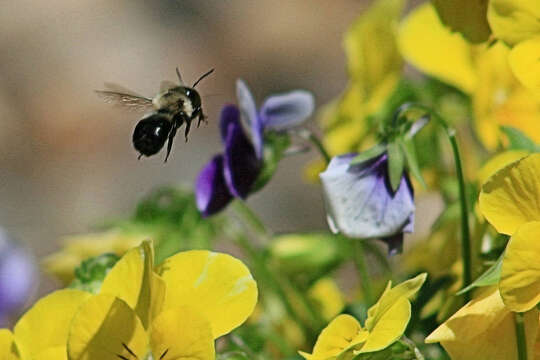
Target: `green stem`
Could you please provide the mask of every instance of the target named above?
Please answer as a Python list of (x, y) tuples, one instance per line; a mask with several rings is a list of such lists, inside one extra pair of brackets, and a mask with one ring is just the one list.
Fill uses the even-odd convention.
[(523, 313), (514, 313), (515, 330), (516, 334), (517, 344), (518, 360), (527, 360), (527, 347), (525, 330), (524, 325), (524, 318)]
[(247, 222), (248, 222), (253, 229), (257, 234), (261, 236), (266, 237), (270, 235), (265, 225), (260, 219), (243, 200), (233, 201), (234, 210)]
[(297, 133), (301, 138), (308, 140), (316, 147), (320, 154), (324, 159), (327, 165), (328, 164), (330, 163), (331, 157), (330, 155), (324, 146), (321, 140), (311, 131), (306, 129), (303, 129)]
[[(456, 138), (455, 130), (449, 126), (445, 119), (440, 116), (439, 114), (428, 107), (420, 104), (409, 104), (409, 106), (405, 106), (402, 111), (412, 108), (417, 108), (425, 111), (433, 117), (443, 128), (448, 138), (452, 148), (459, 188), (459, 195), (461, 218), (461, 239), (463, 271), (463, 287), (465, 287), (472, 283), (472, 265), (471, 246), (467, 200), (466, 194), (465, 181), (462, 168), (462, 163)], [(471, 297), (471, 292), (465, 292), (464, 297), (466, 302), (470, 301)]]
[(364, 249), (363, 240), (353, 240), (354, 246), (354, 252), (353, 256), (355, 264), (359, 277), (363, 291), (364, 297), (365, 304), (371, 307), (373, 299), (373, 293), (369, 273), (366, 265), (365, 258), (365, 254)]

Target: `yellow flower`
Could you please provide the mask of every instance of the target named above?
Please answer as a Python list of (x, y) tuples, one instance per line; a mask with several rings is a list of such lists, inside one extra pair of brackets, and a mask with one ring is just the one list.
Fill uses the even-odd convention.
[(396, 35), (398, 21), (403, 9), (404, 0), (376, 0), (370, 8), (354, 22), (345, 35), (344, 44), (348, 61), (348, 67), (351, 79), (349, 85), (343, 95), (326, 106), (320, 114), (320, 122), (325, 132), (324, 142), (331, 155), (338, 155), (359, 149), (359, 145), (370, 129), (367, 127), (366, 117), (378, 111), (388, 97), (395, 88), (400, 77), (403, 65), (403, 60), (397, 48)]
[(499, 170), (510, 164), (523, 158), (530, 154), (530, 152), (526, 150), (509, 150), (498, 154), (489, 159), (480, 169), (477, 174), (478, 183), (483, 184), (494, 174)]
[(317, 306), (319, 312), (325, 320), (330, 320), (339, 314), (345, 306), (345, 302), (343, 295), (335, 281), (331, 277), (326, 277), (318, 280), (308, 291), (308, 296)]
[(82, 360), (103, 359), (106, 354), (115, 353), (130, 359), (133, 354), (142, 360), (150, 349), (154, 359), (167, 358), (193, 357), (200, 359), (215, 359), (214, 339), (226, 334), (244, 322), (254, 309), (257, 298), (257, 287), (249, 271), (242, 262), (228, 255), (206, 251), (186, 251), (168, 258), (157, 270), (153, 270), (153, 251), (149, 243), (145, 242), (139, 247), (128, 252), (110, 271), (104, 281), (100, 293), (84, 303), (72, 322), (68, 344), (70, 360)]
[(144, 240), (149, 238), (149, 234), (140, 234), (125, 232), (117, 230), (109, 230), (104, 232), (79, 235), (67, 237), (62, 240), (64, 244), (62, 249), (56, 253), (50, 255), (43, 260), (43, 266), (48, 273), (52, 274), (61, 280), (63, 284), (68, 285), (74, 278), (74, 270), (81, 262), (91, 257), (97, 256), (106, 253), (114, 253), (119, 256), (123, 255), (130, 249), (138, 245)]
[(503, 259), (501, 275), (499, 287), (504, 304), (512, 311), (521, 312), (527, 311), (536, 306), (540, 301), (540, 268), (537, 260), (540, 256), (540, 248), (538, 240), (540, 236), (540, 183), (540, 154), (533, 154), (509, 165), (496, 173), (485, 183), (480, 194), (479, 203), (481, 212), (498, 232), (512, 236), (507, 246)]
[(339, 315), (322, 331), (317, 340), (312, 353), (299, 352), (306, 360), (321, 360), (338, 358), (345, 359), (351, 359), (357, 354), (373, 352), (385, 349), (399, 339), (403, 334), (411, 316), (411, 309), (410, 298), (416, 294), (426, 279), (426, 273), (392, 287), (390, 281), (378, 302), (368, 310), (368, 315), (364, 327), (353, 317), (349, 315)]
[(47, 359), (54, 360), (67, 359), (66, 347), (70, 322), (82, 303), (90, 297), (89, 293), (72, 289), (65, 289), (54, 292), (38, 301), (30, 310), (26, 312), (16, 324), (13, 333), (6, 329), (0, 329), (0, 359), (13, 360)]
[(491, 0), (489, 4), (488, 13), (488, 17), (489, 23), (493, 31), (494, 36), (513, 47), (510, 53), (509, 60), (512, 70), (521, 83), (540, 96), (540, 59), (538, 56), (540, 49), (540, 3), (536, 0)]
[(115, 264), (104, 280), (99, 294), (95, 295), (76, 290), (60, 290), (39, 301), (16, 325), (13, 338), (5, 330), (0, 333), (0, 344), (6, 343), (12, 345), (0, 350), (0, 359), (11, 355), (15, 359), (66, 359), (75, 360), (131, 359), (145, 359), (150, 351), (154, 359), (172, 359), (190, 357), (202, 360), (211, 360), (215, 359), (214, 340), (232, 330), (244, 322), (254, 309), (257, 299), (257, 287), (249, 271), (242, 262), (228, 255), (206, 251), (186, 251), (170, 257), (155, 271), (153, 264), (153, 249), (150, 242), (145, 241), (140, 246), (129, 251)]
[(403, 21), (398, 38), (400, 50), (405, 59), (424, 72), (456, 87), (472, 97), (476, 131), (485, 146), (489, 149), (495, 149), (500, 141), (499, 126), (509, 125), (521, 130), (536, 141), (540, 142), (540, 100), (534, 93), (522, 86), (513, 74), (507, 60), (510, 51), (502, 44), (472, 46), (458, 34), (452, 33), (442, 25), (432, 5), (428, 3), (417, 8)]
[[(496, 287), (486, 290), (463, 307), (426, 338), (426, 343), (440, 343), (450, 355), (453, 360), (513, 360), (517, 359), (517, 345), (515, 333), (514, 315), (504, 304)], [(538, 328), (539, 312), (535, 309), (524, 314), (525, 330), (527, 342), (528, 353), (532, 355)]]

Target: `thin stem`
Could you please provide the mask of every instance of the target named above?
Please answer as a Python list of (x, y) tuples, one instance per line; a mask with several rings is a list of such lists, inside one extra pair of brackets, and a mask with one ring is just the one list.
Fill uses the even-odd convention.
[(373, 304), (373, 293), (370, 279), (368, 271), (365, 260), (364, 246), (362, 242), (364, 240), (353, 240), (354, 246), (354, 252), (353, 256), (354, 260), (361, 284), (363, 291), (365, 304), (369, 306)]
[(235, 209), (240, 215), (243, 219), (247, 221), (256, 233), (265, 237), (269, 235), (269, 233), (266, 227), (259, 217), (252, 211), (250, 207), (246, 205), (244, 201), (240, 200), (232, 202)]
[(523, 313), (514, 313), (515, 330), (516, 334), (517, 343), (518, 359), (521, 360), (527, 360), (527, 350), (526, 337), (524, 325), (524, 318)]
[(303, 129), (299, 131), (298, 130), (297, 135), (304, 139), (309, 140), (316, 147), (320, 154), (324, 159), (327, 165), (328, 164), (330, 163), (331, 157), (330, 155), (324, 146), (321, 140), (311, 131), (306, 129)]
[[(444, 118), (430, 108), (421, 104), (405, 104), (400, 110), (402, 112), (412, 108), (416, 108), (425, 111), (435, 119), (444, 130), (448, 138), (452, 148), (459, 188), (459, 195), (461, 218), (461, 252), (463, 268), (463, 288), (472, 283), (472, 265), (471, 246), (467, 200), (464, 175), (463, 174), (461, 158), (454, 128), (450, 127)], [(471, 300), (471, 293), (467, 291), (464, 295), (465, 303)]]

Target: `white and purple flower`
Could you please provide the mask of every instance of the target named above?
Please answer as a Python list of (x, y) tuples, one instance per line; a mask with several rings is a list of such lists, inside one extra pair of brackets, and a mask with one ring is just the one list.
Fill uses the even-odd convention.
[(350, 164), (357, 154), (350, 154), (334, 157), (325, 171), (319, 175), (323, 186), (329, 226), (335, 232), (341, 232), (347, 237), (364, 239), (373, 238), (379, 238), (387, 242), (391, 254), (402, 251), (403, 233), (413, 232), (415, 207), (413, 189), (407, 174), (403, 172), (399, 185), (394, 192), (391, 187), (388, 169), (388, 156), (386, 152), (358, 164)]
[(314, 100), (312, 94), (303, 90), (297, 90), (268, 97), (258, 112), (252, 95), (247, 86), (242, 80), (237, 80), (237, 93), (238, 105), (227, 105), (222, 109), (220, 121), (221, 136), (224, 146), (224, 152), (213, 157), (211, 161), (201, 170), (196, 183), (196, 195), (197, 207), (203, 216), (210, 216), (220, 211), (234, 198), (246, 198), (257, 180), (264, 164), (263, 152), (264, 148), (264, 132), (269, 130), (280, 132), (290, 129), (299, 125), (312, 114), (314, 107)]
[(32, 293), (36, 284), (36, 279), (37, 269), (32, 257), (22, 248), (16, 245), (5, 231), (0, 228), (0, 327), (7, 326), (10, 318), (18, 313), (23, 307)]

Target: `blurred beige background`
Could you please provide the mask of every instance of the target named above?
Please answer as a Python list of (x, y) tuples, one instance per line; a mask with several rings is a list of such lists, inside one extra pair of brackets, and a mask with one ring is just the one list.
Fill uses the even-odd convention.
[[(345, 57), (342, 48), (342, 34), (367, 5), (368, 1), (352, 0), (333, 1), (313, 0), (272, 1), (268, 0), (157, 1), (19, 0), (14, 2), (3, 1), (0, 10), (0, 222), (40, 256), (53, 252), (60, 236), (86, 231), (92, 225), (109, 217), (123, 216), (133, 208), (139, 198), (158, 185), (180, 183), (192, 184), (199, 170), (221, 146), (217, 130), (219, 109), (225, 102), (234, 102), (234, 82), (239, 76), (246, 80), (260, 103), (267, 94), (294, 88), (305, 88), (314, 92), (319, 106), (338, 94), (346, 85)], [(200, 85), (201, 95), (212, 94), (203, 101), (209, 124), (193, 131), (187, 144), (178, 136), (169, 163), (163, 164), (163, 154), (139, 161), (131, 143), (132, 131), (140, 115), (123, 111), (102, 102), (92, 91), (107, 81), (115, 82), (147, 96), (154, 96), (162, 79), (174, 79), (177, 64), (188, 83), (213, 66), (217, 71)], [(326, 228), (321, 195), (317, 186), (305, 184), (302, 179), (303, 164), (317, 155), (312, 152), (284, 160), (275, 178), (263, 191), (250, 198), (249, 202), (275, 231)]]

